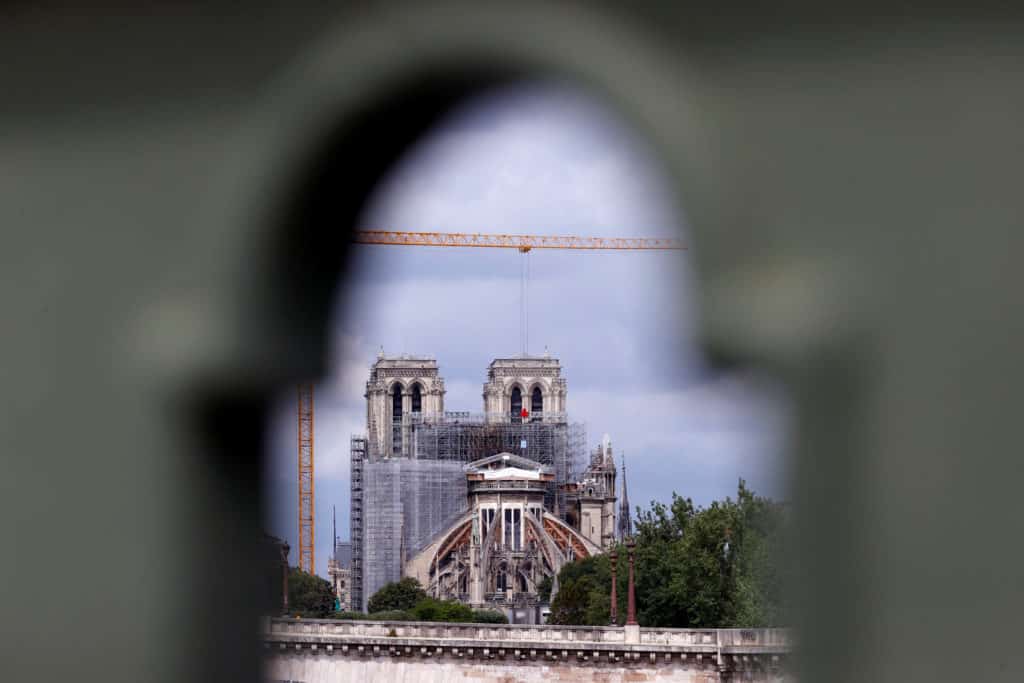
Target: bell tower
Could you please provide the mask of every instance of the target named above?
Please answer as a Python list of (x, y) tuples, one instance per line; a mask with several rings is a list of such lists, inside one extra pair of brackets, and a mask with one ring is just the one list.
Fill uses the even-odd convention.
[(546, 355), (540, 357), (497, 358), (488, 367), (487, 381), (483, 386), (484, 411), (490, 420), (498, 422), (522, 421), (565, 422), (567, 383), (561, 375), (559, 360)]
[(381, 349), (371, 369), (369, 379), (366, 384), (368, 447), (368, 455), (371, 459), (409, 456), (410, 428), (413, 414), (443, 414), (445, 389), (443, 380), (440, 376), (436, 359), (428, 357), (416, 357), (405, 354), (388, 358)]

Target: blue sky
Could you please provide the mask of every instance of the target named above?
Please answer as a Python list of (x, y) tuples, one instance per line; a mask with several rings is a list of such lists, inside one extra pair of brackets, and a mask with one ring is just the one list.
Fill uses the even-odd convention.
[[(785, 397), (773, 383), (742, 373), (711, 373), (695, 345), (695, 280), (685, 252), (533, 252), (529, 255), (529, 351), (559, 357), (567, 382), (570, 419), (586, 423), (591, 448), (608, 432), (617, 453), (625, 452), (631, 505), (670, 500), (673, 490), (702, 504), (734, 494), (740, 476), (757, 492), (783, 498), (787, 407)], [(677, 206), (653, 154), (624, 122), (586, 95), (547, 83), (495, 91), (463, 105), (423, 138), (380, 185), (365, 211), (364, 229), (618, 236), (678, 236), (687, 241), (684, 207)], [(512, 250), (374, 246), (355, 246), (355, 264), (337, 298), (332, 327), (330, 374), (316, 388), (316, 569), (324, 576), (331, 545), (331, 505), (337, 506), (338, 536), (348, 539), (349, 435), (365, 431), (364, 384), (377, 351), (435, 356), (447, 384), (446, 409), (480, 411), (487, 363), (520, 352), (520, 254)], [(286, 388), (272, 410), (268, 462), (269, 531), (297, 547), (295, 388)]]

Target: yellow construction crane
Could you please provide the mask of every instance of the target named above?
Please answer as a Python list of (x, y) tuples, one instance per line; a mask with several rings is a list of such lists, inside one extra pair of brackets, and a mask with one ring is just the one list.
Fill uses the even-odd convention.
[(297, 395), (298, 403), (298, 422), (297, 426), (298, 442), (298, 484), (299, 568), (311, 574), (315, 574), (315, 544), (314, 467), (313, 451), (314, 447), (314, 388), (312, 383), (299, 384)]
[[(353, 243), (374, 245), (423, 246), (471, 248), (494, 248), (515, 249), (526, 256), (532, 249), (568, 250), (607, 250), (611, 251), (682, 250), (687, 249), (680, 241), (669, 238), (643, 238), (583, 237), (571, 235), (531, 235), (364, 230), (355, 232)], [(305, 572), (315, 573), (315, 557), (314, 553), (315, 531), (313, 432), (314, 405), (312, 384), (301, 384), (298, 390), (298, 491), (299, 565)], [(524, 354), (527, 346), (527, 318), (526, 314), (527, 284), (529, 278), (528, 261), (524, 258), (521, 280), (521, 334)]]
[(353, 242), (361, 244), (418, 246), (503, 248), (516, 249), (524, 253), (534, 249), (573, 250), (682, 250), (686, 248), (680, 241), (669, 238), (624, 238), (534, 235), (386, 231), (367, 230), (355, 232)]

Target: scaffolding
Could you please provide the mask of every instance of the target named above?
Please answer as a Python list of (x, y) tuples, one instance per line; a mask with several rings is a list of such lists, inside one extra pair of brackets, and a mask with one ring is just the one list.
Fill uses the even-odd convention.
[(365, 611), (370, 597), (385, 584), (400, 579), (404, 563), (418, 553), (468, 509), (465, 466), (473, 461), (502, 452), (517, 454), (553, 468), (555, 476), (545, 496), (545, 505), (559, 516), (565, 512), (564, 485), (581, 475), (586, 453), (584, 424), (568, 422), (564, 414), (535, 414), (528, 420), (486, 413), (448, 413), (440, 414), (406, 413), (401, 420), (402, 431), (409, 435), (408, 457), (390, 457), (379, 452), (372, 438), (352, 437), (352, 481), (353, 603)]
[(314, 513), (315, 509), (314, 486), (315, 482), (314, 471), (314, 391), (313, 384), (299, 384), (298, 391), (297, 432), (298, 442), (298, 510), (299, 544), (298, 555), (300, 569), (311, 574), (315, 573), (315, 534)]
[(402, 523), (404, 515), (400, 483), (402, 458), (396, 458), (364, 463), (364, 493), (365, 499), (362, 564), (360, 605), (365, 612), (369, 598), (385, 584), (399, 579), (401, 567), (400, 559)]
[(363, 481), (363, 468), (366, 460), (367, 440), (365, 436), (353, 435), (350, 440), (350, 526), (352, 582), (351, 595), (353, 606), (362, 605), (363, 597), (362, 593), (364, 564), (363, 557), (364, 523), (363, 496), (364, 492)]
[(564, 509), (560, 486), (579, 476), (584, 465), (586, 446), (586, 431), (583, 423), (570, 423), (564, 413), (536, 413), (526, 420), (503, 414), (456, 412), (441, 414), (413, 414), (408, 417), (412, 447), (410, 453), (413, 459), (454, 461), (467, 464), (476, 460), (503, 452), (520, 455), (553, 468), (556, 475), (544, 502), (548, 509), (558, 512)]
[(361, 533), (362, 538), (361, 603), (364, 610), (371, 596), (386, 584), (400, 579), (403, 565), (450, 525), (467, 507), (466, 477), (463, 464), (455, 461), (414, 460), (407, 458), (389, 458), (363, 463), (364, 524)]

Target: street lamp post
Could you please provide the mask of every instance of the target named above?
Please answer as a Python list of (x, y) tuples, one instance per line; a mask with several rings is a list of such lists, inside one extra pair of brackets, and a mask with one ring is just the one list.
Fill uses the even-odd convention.
[(289, 610), (288, 595), (288, 574), (289, 576), (288, 555), (291, 549), (286, 541), (280, 546), (281, 556), (282, 578), (282, 613), (287, 615)]
[(611, 594), (610, 617), (610, 625), (617, 626), (617, 576), (616, 571), (617, 553), (614, 547), (609, 554), (610, 565), (611, 569)]
[(635, 541), (631, 536), (626, 542), (628, 554), (629, 571), (628, 576), (627, 616), (626, 625), (637, 625), (635, 610), (634, 566), (635, 545)]

